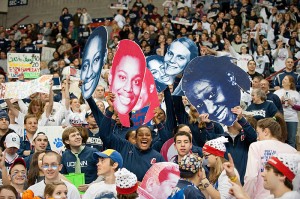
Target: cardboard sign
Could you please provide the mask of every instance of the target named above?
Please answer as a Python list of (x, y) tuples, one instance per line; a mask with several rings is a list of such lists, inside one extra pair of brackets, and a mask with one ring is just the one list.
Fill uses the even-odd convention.
[(37, 79), (26, 82), (13, 82), (1, 83), (0, 88), (0, 99), (23, 99), (29, 96), (34, 93), (38, 92), (45, 93), (49, 93), (50, 89), (50, 83), (52, 79), (52, 75), (45, 75)]
[(40, 75), (40, 54), (38, 53), (8, 53), (7, 55), (8, 75), (9, 78), (18, 78), (20, 74), (24, 74), (24, 78), (38, 78)]
[[(151, 56), (147, 57), (147, 66), (153, 75), (155, 79), (158, 83), (166, 85), (170, 85), (174, 83), (176, 76), (183, 73), (186, 67), (191, 60), (198, 56), (199, 53), (198, 48), (193, 41), (186, 37), (182, 37), (175, 40), (170, 44), (164, 57), (158, 56)], [(163, 91), (158, 84), (156, 84), (158, 92)], [(174, 95), (178, 95), (179, 91), (176, 89), (173, 93)]]
[(46, 47), (42, 47), (41, 60), (42, 61), (44, 61), (48, 63), (49, 61), (53, 59), (53, 53), (57, 50), (54, 48)]
[(167, 160), (169, 162), (173, 162), (173, 161), (178, 154), (178, 153), (174, 145), (174, 140), (175, 139), (171, 138), (165, 142), (162, 147), (160, 152), (166, 161)]
[(175, 188), (180, 177), (179, 167), (177, 164), (170, 162), (163, 162), (159, 163), (155, 163), (146, 173), (143, 179), (141, 184), (138, 188), (138, 192), (139, 196), (140, 199), (166, 199), (171, 193), (173, 189), (174, 188)]
[[(82, 81), (81, 91), (84, 98), (87, 99), (91, 97), (98, 84), (100, 77), (102, 68), (104, 64), (104, 61), (106, 57), (107, 49), (107, 31), (105, 27), (104, 26), (100, 26), (92, 32), (92, 33), (89, 37), (84, 49), (83, 54), (81, 71), (80, 78)], [(72, 71), (70, 71), (70, 74), (72, 74)]]
[[(62, 134), (64, 130), (62, 127), (63, 126), (38, 126), (38, 128), (37, 132), (43, 132), (47, 135), (49, 143), (50, 143), (51, 149), (53, 151), (57, 152), (57, 153), (62, 155), (62, 152), (66, 150), (65, 149), (64, 145), (62, 141)], [(83, 182), (82, 184), (84, 184)]]
[(146, 64), (145, 57), (141, 49), (138, 44), (130, 40), (121, 40), (118, 45), (113, 61), (111, 71), (108, 78), (110, 87), (110, 91), (115, 94), (115, 98), (113, 103), (115, 108), (118, 113), (119, 119), (123, 126), (130, 127), (129, 117), (128, 113), (132, 111), (135, 106), (140, 98), (140, 94), (142, 93), (143, 84), (146, 71)]
[(209, 113), (209, 119), (218, 122), (222, 123), (225, 125), (230, 126), (236, 121), (236, 115), (231, 112), (231, 109), (240, 104), (241, 94), (240, 90), (248, 91), (250, 88), (250, 81), (248, 77), (248, 74), (231, 62), (229, 57), (202, 56), (194, 59), (190, 62), (185, 70), (182, 80), (182, 87), (183, 91), (192, 105), (194, 105), (200, 114), (205, 113)]

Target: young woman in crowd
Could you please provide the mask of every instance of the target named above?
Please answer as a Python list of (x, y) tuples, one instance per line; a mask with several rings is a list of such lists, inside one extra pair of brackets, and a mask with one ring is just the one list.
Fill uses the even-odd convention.
[(299, 118), (298, 117), (297, 110), (292, 107), (296, 104), (300, 104), (300, 95), (296, 90), (295, 80), (293, 76), (289, 75), (287, 75), (283, 78), (282, 83), (282, 88), (274, 92), (274, 94), (275, 94), (280, 98), (283, 105), (284, 117), (286, 123), (288, 135), (287, 136), (287, 143), (293, 147), (296, 147), (296, 137)]
[(204, 159), (203, 164), (210, 168), (209, 176), (202, 179), (201, 183), (203, 187), (202, 192), (207, 195), (211, 198), (225, 198), (229, 199), (234, 197), (230, 195), (229, 190), (231, 186), (229, 180), (233, 181), (237, 181), (239, 178), (239, 174), (235, 169), (235, 177), (228, 179), (230, 178), (226, 175), (226, 171), (224, 170), (223, 165), (226, 161), (224, 157), (226, 150), (225, 143), (229, 141), (224, 137), (219, 137), (219, 138), (211, 140), (205, 143), (203, 150), (203, 154)]
[(35, 152), (33, 155), (30, 165), (30, 168), (28, 172), (28, 187), (43, 180), (44, 180), (44, 174), (42, 166), (42, 159), (45, 153), (43, 152)]
[(14, 106), (9, 99), (5, 100), (7, 104), (8, 108), (15, 117), (17, 118), (16, 121), (19, 125), (23, 125), (25, 116), (27, 114), (35, 115), (38, 120), (38, 125), (43, 126), (47, 125), (47, 122), (50, 115), (52, 111), (53, 105), (53, 99), (52, 82), (51, 84), (49, 94), (49, 102), (47, 107), (45, 111), (44, 108), (45, 104), (41, 99), (35, 98), (37, 99), (32, 99), (27, 109), (26, 105), (25, 105), (22, 100), (17, 101), (19, 102), (20, 109), (26, 111), (26, 113), (20, 111), (14, 107)]
[(257, 199), (266, 198), (270, 196), (270, 192), (263, 188), (264, 181), (261, 175), (264, 170), (264, 166), (268, 159), (272, 156), (278, 153), (295, 153), (296, 149), (282, 142), (286, 136), (286, 128), (284, 120), (281, 114), (277, 113), (274, 117), (262, 119), (258, 121), (256, 130), (258, 135), (258, 141), (251, 144), (249, 148), (247, 165), (246, 172), (244, 180), (245, 182), (244, 186), (244, 190), (248, 193), (251, 199)]
[(64, 182), (60, 181), (61, 182), (53, 182), (49, 184), (46, 185), (44, 192), (44, 198), (46, 199), (57, 198), (62, 199), (66, 199), (67, 197), (68, 190), (66, 184)]

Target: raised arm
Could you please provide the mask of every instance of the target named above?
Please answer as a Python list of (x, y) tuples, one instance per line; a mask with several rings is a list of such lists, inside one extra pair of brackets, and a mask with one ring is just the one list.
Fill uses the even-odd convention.
[(19, 110), (16, 109), (11, 102), (10, 99), (5, 99), (5, 101), (7, 105), (8, 108), (16, 118), (19, 116)]
[(167, 87), (165, 91), (164, 92), (165, 101), (166, 107), (166, 120), (165, 127), (166, 125), (166, 130), (172, 132), (174, 128), (175, 128), (177, 124), (176, 120), (174, 107), (172, 98), (171, 93), (169, 88)]
[(46, 110), (46, 116), (48, 119), (51, 114), (53, 107), (53, 99), (54, 101), (53, 96), (53, 92), (52, 88), (53, 84), (51, 83), (50, 87), (49, 96), (49, 103)]

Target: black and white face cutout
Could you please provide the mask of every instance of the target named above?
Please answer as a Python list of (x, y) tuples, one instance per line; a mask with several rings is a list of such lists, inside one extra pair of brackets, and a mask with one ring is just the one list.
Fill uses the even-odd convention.
[(81, 88), (83, 96), (86, 99), (91, 97), (98, 84), (100, 78), (102, 67), (103, 66), (107, 50), (106, 48), (107, 44), (107, 31), (105, 27), (102, 26), (93, 31), (86, 44), (83, 55), (81, 74), (81, 79), (83, 83)]

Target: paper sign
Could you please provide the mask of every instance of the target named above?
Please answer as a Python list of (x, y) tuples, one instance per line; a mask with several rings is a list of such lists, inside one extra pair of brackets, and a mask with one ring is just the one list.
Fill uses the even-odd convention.
[(236, 120), (236, 115), (231, 112), (231, 109), (240, 104), (241, 94), (240, 90), (248, 91), (250, 88), (250, 81), (248, 77), (248, 74), (231, 62), (229, 57), (202, 56), (194, 59), (190, 62), (185, 70), (182, 80), (182, 88), (185, 94), (192, 105), (196, 107), (197, 110), (200, 114), (205, 113), (209, 113), (209, 119), (221, 123), (230, 127)]
[(19, 75), (24, 74), (24, 78), (38, 78), (40, 75), (40, 54), (38, 53), (9, 53), (7, 54), (7, 58), (8, 72), (9, 78), (18, 78)]
[(161, 154), (164, 158), (166, 160), (169, 162), (173, 162), (175, 158), (178, 154), (178, 153), (174, 145), (174, 139), (172, 138), (168, 140), (163, 144), (163, 145), (160, 152)]
[(42, 61), (44, 61), (48, 63), (49, 61), (53, 59), (53, 53), (57, 50), (54, 48), (46, 47), (42, 47), (41, 60)]
[(15, 82), (1, 83), (0, 94), (0, 99), (23, 99), (29, 96), (34, 93), (38, 92), (45, 93), (49, 93), (50, 89), (50, 83), (52, 79), (52, 75), (45, 75), (37, 79), (26, 82)]
[(38, 128), (37, 132), (43, 132), (47, 135), (49, 143), (50, 143), (51, 149), (53, 151), (57, 152), (58, 154), (62, 154), (63, 151), (65, 151), (65, 149), (64, 145), (62, 141), (62, 134), (64, 130), (62, 127), (63, 126), (38, 126)]
[(119, 119), (123, 126), (130, 127), (129, 117), (128, 113), (131, 112), (136, 105), (139, 99), (140, 95), (142, 91), (143, 83), (146, 71), (146, 64), (145, 57), (141, 49), (138, 44), (130, 40), (121, 40), (118, 45), (117, 50), (114, 57), (111, 70), (109, 77), (110, 91), (115, 94), (115, 98), (113, 104), (118, 113)]
[(141, 184), (138, 188), (138, 192), (139, 196), (140, 199), (166, 199), (172, 192), (173, 188), (175, 188), (180, 177), (179, 167), (178, 164), (177, 164), (170, 162), (163, 162), (159, 163), (155, 163), (146, 173), (143, 179)]

